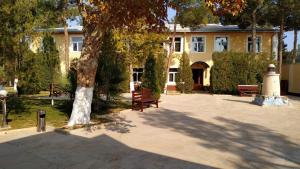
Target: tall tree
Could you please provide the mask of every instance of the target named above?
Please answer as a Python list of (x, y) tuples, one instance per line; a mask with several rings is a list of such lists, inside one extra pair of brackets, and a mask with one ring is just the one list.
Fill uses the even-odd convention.
[(292, 63), (294, 63), (296, 62), (297, 52), (297, 40), (298, 32), (300, 29), (300, 3), (296, 0), (294, 0), (292, 9), (290, 14), (287, 19), (287, 30), (293, 30), (294, 34), (293, 52), (292, 57)]
[(46, 34), (43, 38), (42, 45), (40, 49), (39, 50), (39, 54), (41, 55), (43, 63), (44, 63), (47, 69), (47, 73), (49, 76), (49, 83), (54, 83), (55, 76), (58, 74), (59, 74), (59, 53), (56, 47), (56, 45), (53, 38), (50, 34)]
[(274, 26), (278, 26), (280, 27), (280, 31), (278, 37), (278, 70), (279, 74), (281, 74), (282, 60), (283, 47), (284, 43), (283, 44), (284, 32), (285, 28), (286, 30), (286, 25), (288, 17), (289, 16), (291, 15), (291, 12), (295, 3), (299, 3), (292, 0), (269, 0), (265, 2), (268, 8), (267, 9), (267, 16), (266, 14), (269, 23), (270, 23)]
[(103, 34), (103, 38), (100, 50), (101, 50), (101, 52), (98, 60), (99, 60), (96, 77), (96, 85), (97, 89), (101, 91), (102, 93), (106, 94), (106, 100), (110, 100), (110, 97), (119, 94), (121, 91), (121, 83), (126, 80), (127, 76), (127, 73), (124, 61), (124, 59), (121, 55), (117, 53), (116, 42), (113, 36), (112, 31), (108, 31)]
[(80, 15), (78, 9), (74, 0), (56, 0), (58, 5), (57, 4), (58, 12), (57, 12), (59, 16), (58, 19), (59, 23), (63, 23), (62, 24), (64, 28), (64, 59), (66, 71), (67, 73), (70, 67), (69, 52), (69, 38), (68, 29), (68, 25), (67, 21), (70, 20), (76, 20), (76, 16)]
[(229, 14), (221, 16), (221, 22), (224, 24), (238, 24), (239, 28), (245, 29), (251, 26), (252, 34), (251, 39), (252, 37), (252, 47), (250, 52), (253, 54), (256, 54), (257, 47), (256, 46), (256, 40), (257, 42), (256, 33), (256, 26), (259, 25), (264, 25), (266, 22), (266, 17), (263, 16), (265, 12), (264, 0), (250, 0), (252, 1), (247, 1), (247, 6), (242, 12), (235, 16), (227, 15)]
[(90, 0), (88, 1), (78, 0), (77, 3), (78, 8), (83, 20), (83, 29), (84, 41), (81, 56), (78, 64), (77, 87), (71, 117), (68, 124), (70, 126), (77, 124), (86, 124), (90, 122), (91, 103), (93, 96), (93, 92), (95, 81), (95, 77), (98, 65), (98, 55), (100, 48), (101, 40), (103, 33), (110, 29), (121, 28), (126, 28), (129, 30), (134, 30), (138, 19), (144, 18), (147, 24), (147, 28), (152, 29), (163, 29), (167, 14), (167, 3), (163, 0), (146, 0), (142, 1), (128, 0), (127, 1), (121, 0), (109, 0), (105, 1), (99, 0)]
[(179, 69), (178, 74), (176, 77), (176, 86), (177, 90), (181, 91), (183, 93), (191, 93), (192, 91), (194, 82), (193, 79), (192, 69), (190, 65), (190, 61), (187, 53), (185, 51), (180, 59), (180, 65)]
[(160, 97), (160, 92), (159, 81), (157, 71), (157, 63), (155, 58), (152, 52), (150, 52), (148, 57), (147, 57), (145, 65), (145, 69), (142, 82), (142, 87), (145, 88), (151, 89), (153, 97), (157, 99), (161, 98)]

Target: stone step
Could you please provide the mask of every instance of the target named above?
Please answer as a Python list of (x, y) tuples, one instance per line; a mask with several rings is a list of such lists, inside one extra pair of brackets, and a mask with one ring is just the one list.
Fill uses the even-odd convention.
[(167, 95), (180, 95), (181, 93), (177, 91), (169, 91), (168, 90)]

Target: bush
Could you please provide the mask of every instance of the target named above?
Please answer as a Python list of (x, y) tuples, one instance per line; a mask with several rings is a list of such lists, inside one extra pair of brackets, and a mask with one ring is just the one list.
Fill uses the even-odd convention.
[(147, 59), (146, 58), (145, 69), (142, 79), (142, 87), (147, 88), (152, 90), (153, 97), (157, 99), (161, 98), (160, 97), (160, 90), (158, 77), (157, 70), (157, 66), (156, 61), (154, 57), (152, 52), (151, 51)]
[(75, 97), (75, 94), (77, 86), (77, 67), (78, 59), (73, 59), (71, 63), (70, 68), (68, 72), (68, 77), (67, 75), (68, 81), (69, 83), (66, 85), (66, 89), (64, 89), (70, 93), (70, 97), (73, 98)]
[(165, 68), (166, 70), (166, 64), (167, 54), (165, 51), (164, 53), (160, 53), (157, 58), (157, 74), (158, 80), (160, 91), (164, 91), (166, 80), (166, 73)]
[(258, 54), (254, 56), (248, 53), (226, 52), (217, 52), (212, 55), (214, 64), (211, 70), (211, 77), (210, 82), (211, 88), (211, 92), (216, 93), (233, 94), (237, 94), (237, 84), (250, 85), (262, 83), (263, 78), (263, 74), (266, 70), (268, 64), (272, 63), (271, 57), (263, 53), (262, 54)]
[(19, 94), (35, 94), (40, 92), (42, 88), (43, 81), (45, 76), (45, 70), (43, 69), (41, 56), (37, 55), (31, 51), (29, 50), (28, 50), (24, 52), (24, 58), (23, 63), (21, 67), (21, 71), (20, 75), (21, 77), (19, 83), (19, 88), (18, 90)]
[(2, 83), (6, 81), (5, 76), (5, 72), (3, 67), (1, 65), (0, 68), (0, 85), (2, 85)]
[(191, 93), (193, 88), (194, 81), (193, 80), (192, 70), (190, 64), (189, 58), (187, 53), (185, 51), (180, 59), (180, 66), (178, 70), (178, 73), (176, 77), (176, 86), (177, 90), (182, 92), (183, 93)]
[(99, 92), (102, 93), (106, 94), (106, 100), (110, 100), (110, 96), (116, 96), (122, 92), (122, 88), (124, 88), (124, 83), (122, 83), (128, 79), (128, 71), (127, 71), (124, 58), (119, 55), (117, 51), (116, 44), (116, 42), (113, 36), (112, 32), (108, 31), (110, 32), (106, 32), (103, 36), (103, 40), (100, 51), (101, 51), (99, 56), (97, 72), (96, 77), (96, 82), (95, 87), (96, 97)]

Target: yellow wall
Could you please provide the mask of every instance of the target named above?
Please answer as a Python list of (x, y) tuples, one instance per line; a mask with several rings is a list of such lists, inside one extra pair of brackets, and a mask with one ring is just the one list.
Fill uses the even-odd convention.
[(281, 70), (282, 68), (281, 75), (281, 80), (289, 80), (289, 66), (290, 68), (289, 64), (282, 64)]
[[(58, 51), (59, 49), (60, 61), (61, 61), (60, 64), (61, 70), (63, 74), (66, 74), (66, 61), (67, 61), (65, 57), (65, 53), (64, 38), (64, 34), (54, 34), (53, 36), (55, 40), (57, 47)], [(72, 42), (71, 38), (74, 36), (83, 36), (80, 34), (73, 34), (69, 33), (69, 62), (71, 62), (73, 59), (81, 57), (80, 56), (81, 52), (75, 51), (73, 51), (72, 46)], [(70, 63), (68, 64), (70, 65)]]
[[(207, 63), (210, 67), (204, 71), (204, 78), (203, 80), (204, 86), (208, 86), (210, 83), (210, 68), (212, 67), (213, 63), (212, 59), (212, 55), (214, 51), (214, 40), (216, 36), (227, 36), (229, 39), (229, 49), (230, 51), (239, 52), (247, 52), (247, 44), (248, 36), (252, 36), (250, 32), (244, 32), (216, 33), (192, 33), (188, 32), (184, 33), (177, 33), (177, 35), (175, 36), (182, 37), (183, 43), (184, 41), (183, 47), (184, 51), (188, 53), (190, 57), (191, 65), (195, 62), (200, 61)], [(262, 51), (271, 55), (272, 51), (272, 38), (274, 34), (273, 32), (267, 32), (265, 33), (257, 33), (257, 36), (261, 36), (262, 44)], [(200, 53), (195, 53), (190, 51), (191, 44), (191, 40), (193, 36), (204, 36), (205, 38), (205, 51)], [(173, 61), (171, 67), (176, 68), (174, 67), (179, 67), (179, 56), (175, 57), (175, 61)]]
[(290, 64), (289, 67), (289, 92), (294, 93), (300, 94), (300, 75), (299, 77), (300, 71), (300, 63), (296, 64)]
[[(62, 74), (66, 74), (66, 61), (69, 60), (70, 63), (71, 62), (73, 59), (81, 57), (80, 56), (81, 52), (75, 51), (73, 51), (72, 46), (72, 42), (71, 38), (74, 36), (78, 37), (79, 36), (83, 36), (80, 34), (75, 34), (69, 33), (69, 59), (67, 59), (65, 57), (65, 53), (64, 38), (64, 34), (54, 34), (52, 35), (55, 41), (56, 45), (57, 48), (59, 52), (60, 62), (60, 66)], [(40, 46), (42, 42), (42, 38), (40, 37), (36, 37), (33, 41), (30, 46), (30, 48), (33, 52), (37, 52), (38, 48), (40, 48)], [(69, 62), (69, 66), (70, 64)]]

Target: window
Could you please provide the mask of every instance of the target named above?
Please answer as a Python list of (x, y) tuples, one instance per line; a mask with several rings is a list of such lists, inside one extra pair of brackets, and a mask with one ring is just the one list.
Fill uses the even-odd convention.
[[(261, 48), (261, 44), (262, 46), (261, 42), (261, 38), (259, 35), (256, 39), (256, 53), (258, 53), (262, 51)], [(252, 50), (252, 37), (248, 37), (247, 50), (249, 52), (253, 51)]]
[(133, 68), (133, 81), (136, 82), (141, 82), (141, 78), (143, 74), (143, 68)]
[(215, 40), (215, 51), (219, 52), (228, 51), (228, 37), (216, 37)]
[(81, 51), (82, 49), (83, 42), (83, 38), (81, 37), (72, 37), (72, 47), (73, 51)]
[[(174, 52), (182, 52), (182, 38), (180, 37), (175, 37), (174, 46)], [(170, 42), (172, 43), (172, 38), (170, 38)]]
[(204, 52), (205, 44), (205, 37), (192, 37), (192, 51), (195, 52)]
[(176, 80), (176, 75), (178, 72), (177, 68), (170, 68), (169, 71), (169, 82), (175, 82)]

